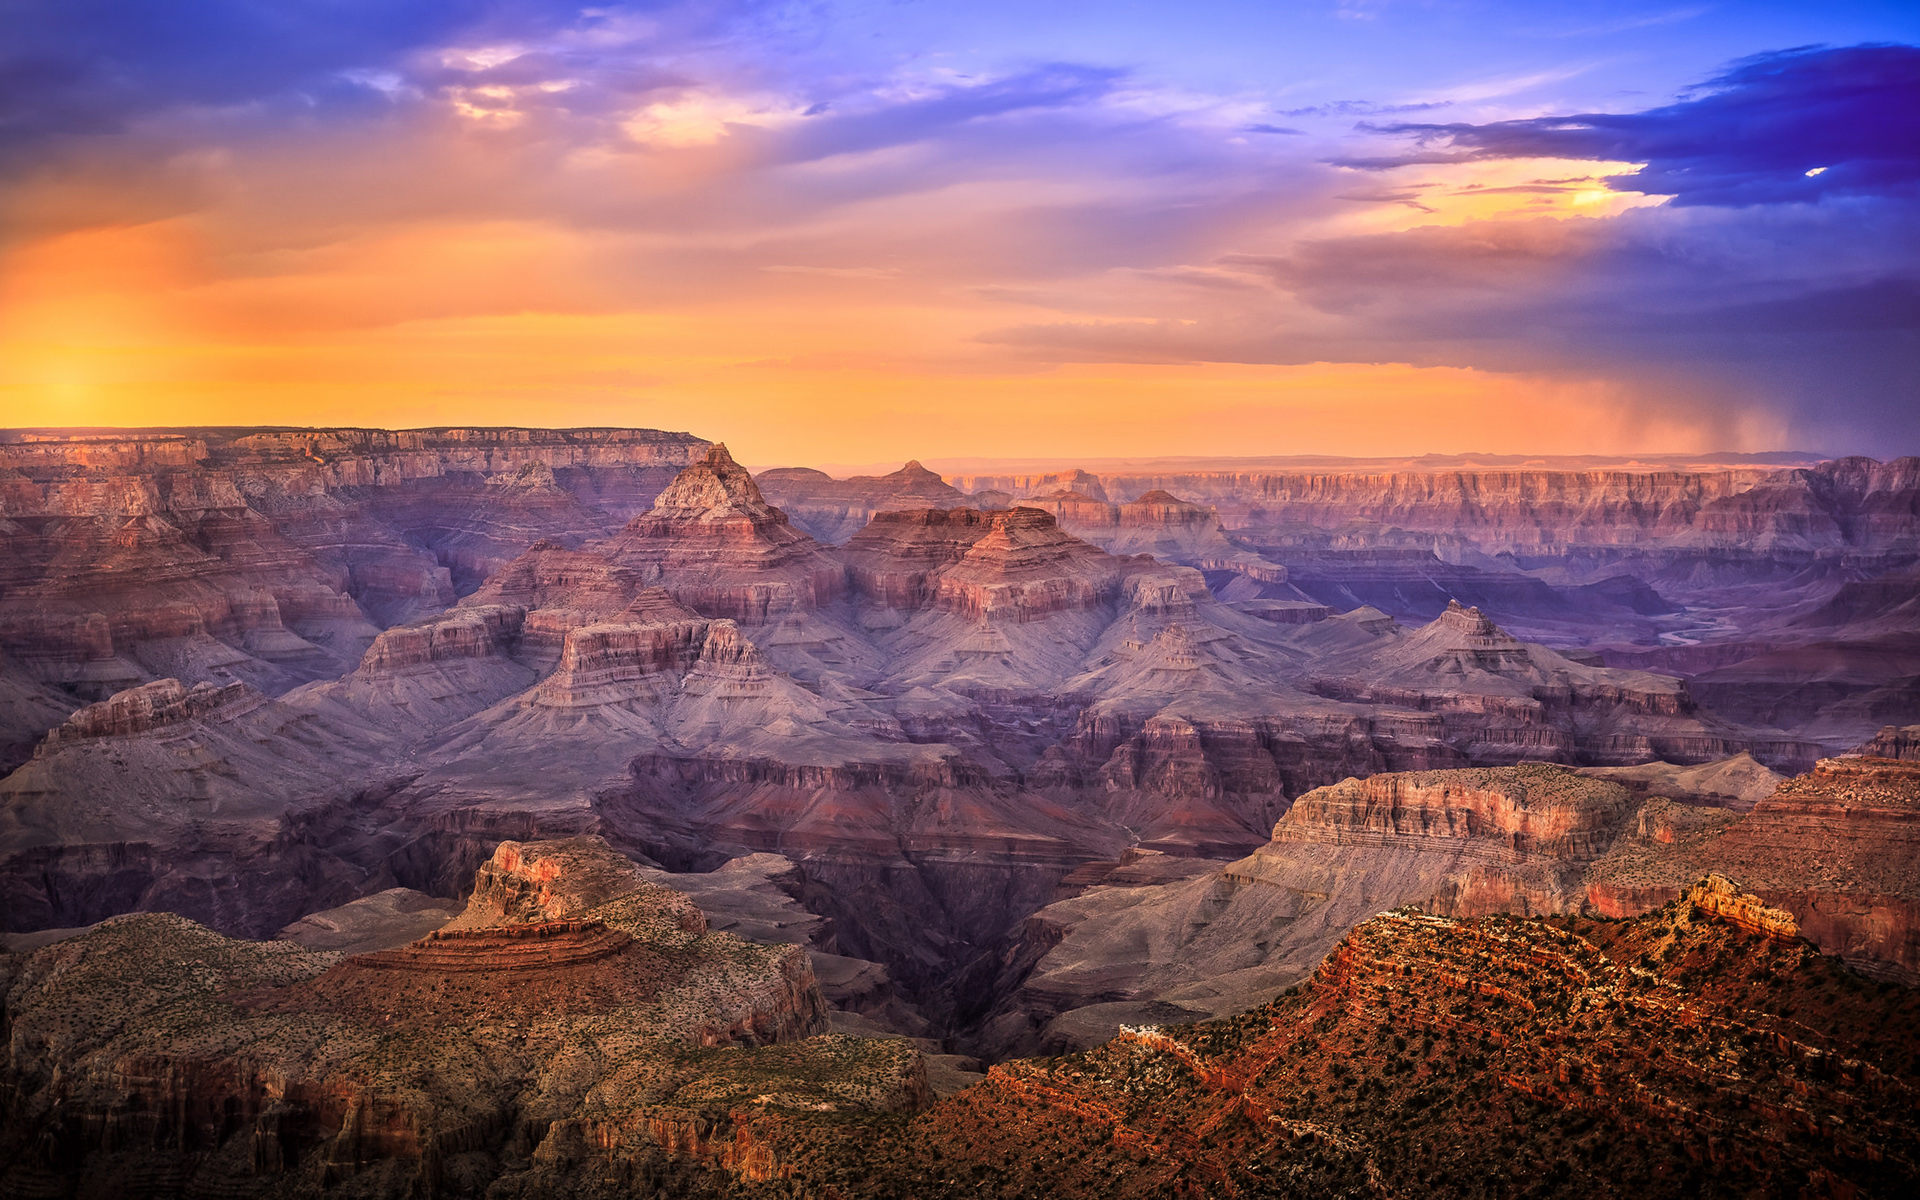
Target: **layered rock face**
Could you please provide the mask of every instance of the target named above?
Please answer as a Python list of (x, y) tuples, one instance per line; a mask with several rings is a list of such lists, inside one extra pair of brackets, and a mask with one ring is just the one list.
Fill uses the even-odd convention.
[(1229, 540), (1214, 509), (1187, 502), (1163, 490), (1153, 489), (1124, 504), (1111, 504), (1072, 490), (1021, 499), (1017, 505), (1050, 511), (1064, 530), (1115, 555), (1150, 554), (1159, 559), (1239, 578), (1218, 584), (1223, 599), (1244, 600), (1281, 598), (1304, 599), (1296, 590), (1278, 588), (1288, 581), (1287, 569)]
[(1901, 1195), (1920, 1182), (1913, 1097), (1920, 993), (1866, 983), (1784, 931), (1753, 932), (1744, 916), (1765, 907), (1716, 880), (1657, 913), (1618, 923), (1565, 918), (1453, 920), (1405, 910), (1381, 914), (1353, 929), (1304, 983), (1239, 1017), (1197, 1025), (1133, 1028), (1085, 1056), (998, 1065), (985, 1082), (918, 1115), (839, 1136), (795, 1125), (774, 1146), (804, 1187), (833, 1179), (840, 1194), (1138, 1196), (1193, 1194), (1482, 1196), (1490, 1183), (1565, 1196), (1692, 1196), (1707, 1188), (1837, 1195)]
[(824, 543), (841, 544), (865, 527), (877, 513), (900, 509), (951, 508), (964, 504), (968, 497), (916, 461), (910, 461), (898, 471), (884, 476), (856, 476), (841, 480), (808, 468), (780, 468), (763, 472), (754, 479), (770, 503), (779, 506), (798, 527)]
[(554, 1194), (618, 1185), (704, 1194), (736, 1177), (766, 1178), (767, 1159), (755, 1150), (758, 1124), (778, 1113), (912, 1109), (927, 1100), (921, 1059), (909, 1045), (825, 1035), (825, 1010), (805, 954), (790, 946), (758, 946), (706, 930), (700, 911), (676, 893), (646, 882), (600, 842), (582, 840), (558, 845), (502, 845), (457, 924), (400, 948), (345, 956), (278, 943), (234, 942), (168, 913), (125, 917), (26, 955), (0, 958), (10, 1051), (4, 1067), (7, 1112), (0, 1147), (8, 1194), (106, 1193), (153, 1186), (280, 1196), (340, 1188), (376, 1197), (485, 1189)]
[[(1381, 473), (1331, 469), (1161, 473), (1116, 472), (1099, 476), (1107, 494), (1137, 496), (1157, 488), (1219, 509), (1231, 530), (1251, 529), (1267, 523), (1307, 525), (1330, 530), (1362, 523), (1385, 528), (1461, 535), (1486, 552), (1551, 553), (1570, 547), (1630, 547), (1640, 551), (1670, 539), (1678, 542), (1720, 540), (1749, 552), (1810, 552), (1822, 547), (1913, 548), (1912, 501), (1920, 482), (1920, 459), (1904, 458), (1885, 463), (1853, 457), (1785, 471), (1746, 467), (1703, 471), (1519, 469), (1443, 469)], [(962, 485), (977, 486), (991, 481), (967, 479)]]
[(352, 712), (311, 708), (266, 697), (245, 684), (192, 686), (168, 678), (130, 690), (74, 714), (40, 743), (31, 760), (0, 782), (0, 919), (12, 930), (72, 927), (136, 909), (171, 910), (226, 928), (263, 935), (308, 911), (353, 898), (365, 875), (295, 830), (315, 812), (351, 802), (388, 743), (383, 732)]
[(1306, 973), (1345, 931), (1381, 908), (1410, 903), (1458, 915), (1579, 911), (1586, 903), (1585, 873), (1624, 836), (1630, 836), (1640, 802), (1624, 787), (1545, 763), (1513, 767), (1390, 774), (1348, 780), (1304, 793), (1275, 825), (1271, 841), (1240, 861), (1203, 863), (1180, 879), (1102, 879), (1080, 894), (1054, 903), (1031, 917), (995, 988), (1002, 999), (981, 1030), (982, 1048), (995, 1055), (1074, 1050), (1105, 1039), (1121, 1024), (1239, 1012)]
[[(454, 609), (385, 631), (352, 673), (290, 693), (276, 718), (372, 730), (358, 751), (329, 772), (287, 772), (258, 747), (217, 756), (236, 788), (279, 798), (246, 839), (212, 844), (191, 820), (145, 824), (111, 813), (86, 839), (99, 883), (64, 875), (26, 885), (24, 895), (99, 896), (62, 921), (94, 918), (162, 894), (120, 882), (119, 845), (196, 863), (200, 879), (221, 878), (223, 856), (307, 854), (305, 910), (278, 900), (241, 920), (204, 905), (192, 911), (237, 932), (266, 933), (308, 910), (351, 900), (330, 881), (359, 872), (369, 890), (398, 885), (443, 892), (505, 838), (599, 831), (681, 870), (765, 850), (795, 857), (850, 954), (886, 962), (910, 997), (923, 1002), (970, 959), (1003, 951), (1009, 930), (1053, 897), (1058, 879), (1129, 846), (1228, 860), (1262, 844), (1291, 797), (1351, 774), (1543, 758), (1604, 763), (1750, 749), (1775, 762), (1804, 748), (1710, 720), (1672, 679), (1598, 668), (1508, 637), (1480, 615), (1460, 609), (1418, 632), (1369, 611), (1292, 627), (1216, 602), (1200, 572), (1140, 555), (1114, 556), (1069, 535), (1043, 510), (917, 509), (881, 513), (840, 552), (796, 532), (717, 447), (621, 534), (575, 548), (539, 541)], [(24, 812), (49, 815), (68, 802), (69, 785), (52, 777), (31, 786)], [(986, 1014), (954, 1010), (938, 1019), (962, 1026)]]
[(1903, 727), (1886, 726), (1872, 739), (1858, 747), (1855, 752), (1863, 756), (1885, 758), (1903, 761), (1920, 761), (1920, 725)]
[(711, 446), (704, 460), (679, 474), (647, 513), (638, 516), (600, 549), (615, 565), (636, 571), (646, 583), (662, 583), (679, 601), (704, 614), (759, 624), (792, 612), (818, 608), (841, 593), (845, 569), (813, 540), (793, 527), (784, 514), (767, 503), (750, 475), (730, 458), (724, 446)]
[[(351, 670), (381, 627), (442, 609), (542, 536), (571, 540), (607, 534), (650, 500), (705, 443), (683, 435), (640, 430), (275, 430), (214, 429), (102, 435), (0, 433), (0, 672), (11, 690), (50, 686), (81, 700), (98, 700), (131, 685), (169, 676), (191, 683), (247, 682), (270, 693)], [(27, 722), (0, 730), (0, 743), (37, 738), (41, 713), (0, 704), (0, 720)]]
[(1857, 457), (1777, 471), (1749, 467), (1703, 470), (1460, 469), (1454, 465), (1380, 473), (1365, 468), (1112, 471), (1078, 485), (1078, 498), (1057, 497), (1029, 477), (957, 477), (961, 486), (1005, 488), (1009, 503), (1056, 504), (1108, 530), (1113, 519), (1085, 498), (1101, 483), (1103, 500), (1161, 491), (1216, 510), (1233, 545), (1287, 569), (1287, 597), (1230, 572), (1208, 576), (1222, 600), (1307, 599), (1341, 610), (1370, 605), (1406, 621), (1429, 621), (1454, 600), (1479, 607), (1528, 640), (1597, 650), (1608, 664), (1702, 677), (1694, 695), (1741, 723), (1782, 727), (1837, 752), (1920, 710), (1920, 618), (1912, 569), (1920, 548), (1920, 459), (1880, 463)]
[(1648, 761), (1702, 762), (1750, 749), (1764, 761), (1805, 767), (1819, 754), (1817, 744), (1738, 727), (1699, 708), (1684, 682), (1673, 677), (1597, 667), (1507, 634), (1477, 609), (1453, 602), (1439, 618), (1408, 637), (1388, 637), (1326, 655), (1316, 667), (1314, 689), (1337, 698), (1398, 705), (1487, 721), (1481, 758), (1506, 753), (1517, 759), (1561, 759), (1576, 755), (1598, 764)]
[(1813, 771), (1786, 783), (1725, 832), (1701, 848), (1699, 862), (1737, 879), (1772, 905), (1790, 912), (1806, 938), (1858, 968), (1911, 985), (1920, 984), (1920, 763), (1874, 758), (1824, 759)]
[[(1757, 926), (1785, 921), (1822, 951), (1868, 974), (1912, 983), (1916, 958), (1915, 805), (1920, 803), (1920, 768), (1893, 760), (1858, 758), (1825, 761), (1756, 802), (1729, 808), (1725, 792), (1625, 787), (1614, 770), (1574, 771), (1551, 765), (1377, 775), (1317, 789), (1300, 797), (1275, 827), (1271, 842), (1244, 859), (1174, 880), (1142, 880), (1115, 887), (1103, 879), (1031, 917), (996, 986), (1003, 1000), (981, 1030), (982, 1048), (993, 1054), (1056, 1052), (1098, 1042), (1123, 1022), (1233, 1012), (1298, 977), (1349, 927), (1380, 907), (1411, 903), (1447, 915), (1596, 913), (1615, 918), (1638, 915), (1674, 901), (1705, 873), (1736, 878), (1778, 917), (1754, 916)], [(1657, 772), (1655, 779), (1698, 784), (1752, 775), (1752, 761), (1727, 760), (1713, 769)]]
[(880, 514), (847, 544), (846, 557), (858, 597), (890, 609), (932, 608), (970, 618), (1027, 622), (1058, 612), (1087, 611), (1114, 602), (1124, 579), (1138, 567), (1109, 555), (1066, 533), (1050, 515), (1032, 508), (985, 510), (959, 508), (894, 511)]
[[(839, 548), (799, 531), (721, 447), (709, 448), (618, 532), (557, 534), (534, 541), (457, 604), (378, 632), (354, 667), (276, 695), (181, 671), (176, 686), (113, 699), (0, 785), (0, 881), (20, 930), (80, 925), (135, 908), (173, 908), (228, 933), (256, 935), (396, 889), (454, 896), (500, 843), (595, 834), (682, 875), (765, 853), (792, 863), (792, 895), (833, 930), (809, 949), (866, 965), (836, 967), (898, 1031), (958, 1035), (993, 1053), (1081, 1045), (1123, 1022), (1229, 1011), (1294, 978), (1352, 922), (1406, 900), (1455, 913), (1646, 909), (1713, 866), (1700, 853), (1784, 771), (1813, 762), (1821, 747), (1785, 733), (1728, 722), (1673, 675), (1607, 666), (1601, 653), (1550, 649), (1461, 604), (1414, 628), (1383, 612), (1234, 594), (1252, 575), (1104, 551), (1033, 506), (885, 509)], [(1289, 827), (1288, 806), (1346, 778), (1539, 762), (1636, 771), (1594, 791), (1565, 811), (1485, 785), (1386, 802), (1349, 820), (1318, 795)], [(1113, 505), (1085, 477), (1054, 480), (1167, 554), (1221, 533), (1208, 510), (1161, 494)], [(548, 497), (577, 469), (528, 459), (478, 477), (473, 488)], [(1222, 869), (1254, 851), (1299, 859), (1292, 884)], [(1126, 854), (1180, 865), (1147, 882)], [(1484, 564), (1560, 595), (1582, 585), (1530, 577)], [(406, 926), (398, 909), (365, 915), (368, 927)], [(95, 621), (69, 630), (82, 643), (105, 628)]]

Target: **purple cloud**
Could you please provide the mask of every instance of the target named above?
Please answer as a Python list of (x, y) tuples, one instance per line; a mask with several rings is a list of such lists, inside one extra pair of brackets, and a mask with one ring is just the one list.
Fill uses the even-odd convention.
[(1408, 155), (1341, 159), (1339, 165), (1376, 170), (1411, 164), (1544, 157), (1647, 163), (1641, 172), (1607, 180), (1616, 189), (1674, 196), (1674, 204), (1734, 206), (1812, 201), (1828, 195), (1884, 194), (1911, 189), (1920, 179), (1920, 48), (1901, 45), (1866, 45), (1842, 48), (1800, 48), (1749, 57), (1700, 87), (1694, 97), (1635, 114), (1584, 113), (1481, 124), (1396, 124), (1365, 127), (1375, 132), (1416, 136), (1424, 148)]

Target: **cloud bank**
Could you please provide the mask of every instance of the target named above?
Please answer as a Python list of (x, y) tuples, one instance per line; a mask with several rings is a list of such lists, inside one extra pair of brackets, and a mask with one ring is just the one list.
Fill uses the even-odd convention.
[[(875, 53), (828, 5), (670, 2), (583, 8), (523, 0), (223, 0), (203, 5), (15, 0), (0, 65), (0, 399), (21, 423), (220, 419), (661, 423), (838, 449), (837, 460), (943, 448), (1035, 452), (1086, 452), (1115, 429), (1152, 444), (1156, 404), (1184, 405), (1181, 448), (1365, 450), (1392, 411), (1409, 449), (1538, 448), (1572, 437), (1614, 448), (1920, 450), (1920, 49), (1902, 43), (1798, 48), (1742, 57), (1666, 102), (1568, 113), (1488, 84), (1353, 97), (1352, 79), (1227, 89), (1197, 85), (1165, 62), (1086, 61), (1052, 54)], [(1541, 68), (1537, 90), (1595, 71)], [(982, 412), (1011, 425), (998, 444), (978, 424)], [(1130, 395), (1138, 420), (1105, 420)]]

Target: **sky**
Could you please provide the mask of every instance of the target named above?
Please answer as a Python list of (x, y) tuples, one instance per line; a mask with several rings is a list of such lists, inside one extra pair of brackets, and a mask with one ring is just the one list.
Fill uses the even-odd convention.
[(259, 424), (645, 426), (725, 439), (745, 461), (805, 463), (944, 457), (1761, 451), (1920, 454), (1920, 4), (1467, 0), (948, 0), (668, 0), (587, 6), (520, 0), (0, 0), (0, 426)]

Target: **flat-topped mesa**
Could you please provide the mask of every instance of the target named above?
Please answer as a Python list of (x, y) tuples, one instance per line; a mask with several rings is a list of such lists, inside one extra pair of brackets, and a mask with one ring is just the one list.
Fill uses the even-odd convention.
[(557, 667), (536, 687), (532, 702), (545, 708), (581, 708), (634, 700), (655, 700), (665, 696), (673, 675), (690, 669), (698, 660), (711, 623), (702, 618), (656, 622), (595, 624), (567, 630)]
[(558, 664), (569, 631), (598, 624), (640, 624), (697, 619), (697, 614), (674, 599), (666, 589), (643, 583), (644, 570), (614, 563), (607, 555), (591, 550), (572, 550), (550, 541), (538, 542), (491, 578), (460, 607), (507, 603), (527, 610), (515, 654), (538, 670)]
[(1437, 634), (1435, 641), (1445, 640), (1450, 646), (1465, 650), (1494, 652), (1508, 654), (1524, 650), (1524, 644), (1504, 631), (1478, 608), (1464, 605), (1457, 600), (1450, 600), (1445, 611), (1425, 628)]
[(810, 536), (794, 528), (782, 511), (767, 504), (750, 475), (718, 444), (710, 447), (705, 459), (683, 470), (660, 496), (652, 510), (632, 520), (623, 532), (595, 547), (610, 563), (635, 570), (645, 582), (657, 583), (701, 615), (761, 624), (789, 613), (816, 609), (845, 591), (845, 568)]
[(45, 758), (73, 743), (100, 738), (133, 736), (168, 725), (182, 724), (225, 710), (236, 714), (266, 702), (263, 695), (243, 682), (222, 686), (202, 682), (189, 688), (176, 679), (166, 678), (125, 690), (107, 699), (78, 710), (44, 738), (34, 751), (35, 758)]
[(1152, 489), (1129, 501), (1118, 506), (1119, 524), (1123, 526), (1154, 527), (1183, 527), (1206, 530), (1217, 527), (1217, 516), (1212, 508), (1188, 502), (1162, 489)]
[(1634, 803), (1630, 790), (1615, 783), (1585, 777), (1557, 764), (1529, 763), (1520, 766), (1398, 773), (1348, 780), (1303, 794), (1274, 827), (1274, 843), (1417, 847), (1438, 842), (1471, 842), (1480, 854), (1517, 860), (1532, 857), (1578, 862), (1595, 859), (1607, 851)]
[(1051, 493), (1026, 497), (1013, 502), (1017, 507), (1038, 509), (1050, 513), (1062, 528), (1092, 543), (1104, 546), (1119, 532), (1119, 508), (1103, 498), (1097, 499), (1082, 492), (1064, 488)]
[(490, 859), (478, 869), (467, 908), (440, 932), (537, 925), (570, 920), (621, 897), (642, 892), (664, 924), (692, 934), (706, 931), (706, 916), (686, 897), (646, 881), (635, 864), (612, 850), (602, 839), (591, 835), (562, 840), (538, 842), (502, 841)]
[(1855, 748), (1850, 754), (1865, 757), (1883, 758), (1899, 761), (1920, 762), (1920, 725), (1897, 726), (1887, 725), (1882, 728), (1875, 737)]
[(995, 511), (962, 506), (955, 508), (916, 508), (878, 512), (842, 548), (853, 592), (863, 601), (888, 608), (915, 609), (930, 607), (937, 591), (940, 573), (959, 561), (992, 526)]
[(854, 591), (864, 601), (886, 608), (939, 609), (971, 617), (1006, 616), (1025, 621), (1064, 611), (1085, 611), (1117, 599), (1124, 579), (1147, 570), (1166, 570), (1149, 561), (1115, 557), (1064, 532), (1051, 513), (1020, 505), (1010, 509), (914, 509), (879, 513), (843, 550)]
[(468, 605), (383, 631), (374, 641), (355, 672), (359, 675), (397, 671), (451, 660), (483, 658), (508, 653), (516, 646), (527, 615), (518, 605)]
[(1726, 921), (1754, 933), (1786, 939), (1799, 938), (1799, 928), (1791, 913), (1770, 907), (1758, 897), (1741, 891), (1733, 882), (1718, 874), (1709, 874), (1687, 892), (1685, 900), (1691, 908)]

